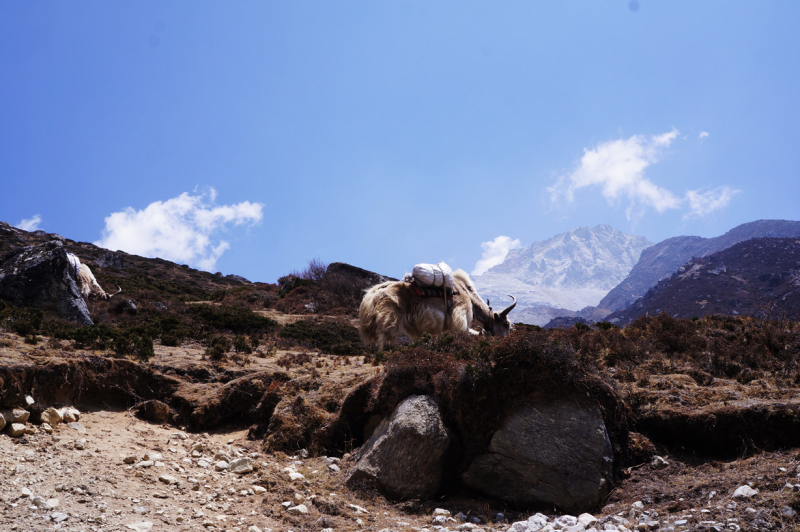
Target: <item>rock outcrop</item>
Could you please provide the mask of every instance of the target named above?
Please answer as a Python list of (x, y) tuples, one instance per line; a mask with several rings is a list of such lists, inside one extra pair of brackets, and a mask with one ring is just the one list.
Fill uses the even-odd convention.
[(405, 499), (431, 497), (438, 491), (442, 475), (444, 457), (450, 442), (451, 437), (443, 422), (440, 408), (431, 396), (410, 396), (399, 404), (390, 417), (379, 425), (372, 436), (353, 457), (356, 463), (349, 474), (347, 481), (351, 486), (365, 480), (374, 482), (383, 493), (392, 498)]
[(69, 262), (62, 242), (54, 240), (39, 245), (17, 248), (0, 258), (0, 297), (11, 301), (18, 306), (27, 307), (35, 307), (57, 311), (61, 317), (85, 325), (94, 324), (75, 280), (69, 272)]
[(554, 397), (530, 396), (505, 421), (492, 438), (487, 453), (476, 457), (462, 477), (466, 484), (480, 491), (514, 505), (525, 506), (544, 503), (555, 505), (564, 511), (575, 512), (590, 510), (601, 502), (609, 490), (612, 477), (613, 455), (611, 444), (599, 408), (584, 398), (574, 396)]
[(98, 266), (104, 268), (109, 268), (124, 269), (124, 260), (123, 255), (117, 252), (108, 251), (110, 252), (105, 253), (93, 261)]

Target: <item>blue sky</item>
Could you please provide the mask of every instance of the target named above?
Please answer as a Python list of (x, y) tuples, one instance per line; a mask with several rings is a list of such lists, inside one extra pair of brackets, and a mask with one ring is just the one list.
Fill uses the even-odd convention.
[(485, 252), (496, 257), (517, 241), (525, 246), (576, 226), (604, 224), (657, 241), (676, 235), (716, 236), (741, 223), (766, 218), (798, 219), (800, 193), (800, 2), (595, 1), (560, 2), (104, 2), (3, 2), (0, 7), (0, 220), (134, 252), (270, 282), (313, 259), (346, 262), (397, 277), (417, 263), (441, 261), (472, 271)]

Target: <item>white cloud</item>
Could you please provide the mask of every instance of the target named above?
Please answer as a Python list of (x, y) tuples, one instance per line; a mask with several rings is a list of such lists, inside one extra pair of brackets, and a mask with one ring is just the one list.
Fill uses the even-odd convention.
[(483, 250), (482, 258), (478, 260), (472, 272), (472, 275), (480, 275), (484, 273), (493, 266), (501, 264), (510, 250), (522, 247), (519, 239), (512, 239), (507, 236), (497, 236), (494, 240), (481, 243)]
[(186, 193), (165, 201), (155, 201), (140, 211), (130, 207), (122, 211), (113, 213), (106, 218), (102, 238), (94, 244), (102, 247), (150, 257), (157, 257), (180, 263), (186, 263), (208, 271), (213, 270), (218, 259), (231, 246), (225, 241), (212, 242), (212, 234), (231, 224), (238, 226), (244, 224), (252, 225), (261, 221), (263, 204), (246, 201), (232, 205), (215, 206), (216, 191), (210, 187), (208, 192), (194, 196)]
[(698, 136), (698, 139), (702, 139), (701, 140), (706, 138), (710, 135), (709, 133), (705, 131), (701, 131)]
[[(654, 208), (659, 214), (671, 209), (689, 209), (685, 217), (704, 216), (727, 205), (737, 191), (723, 186), (708, 192), (688, 191), (683, 198), (656, 184), (645, 176), (645, 170), (651, 165), (660, 161), (663, 154), (680, 133), (675, 128), (670, 132), (650, 137), (635, 135), (629, 138), (605, 142), (592, 149), (586, 149), (578, 167), (574, 172), (560, 177), (557, 182), (547, 189), (554, 204), (562, 200), (573, 202), (576, 191), (584, 188), (598, 186), (607, 202), (613, 206), (623, 200), (627, 200), (626, 215), (629, 220), (642, 217), (647, 208)], [(708, 132), (701, 132), (700, 138), (708, 137)]]
[(25, 231), (35, 231), (39, 229), (42, 221), (41, 215), (37, 214), (29, 219), (24, 219), (19, 222), (15, 227)]
[(724, 186), (705, 192), (700, 192), (700, 190), (692, 190), (687, 192), (686, 196), (689, 207), (689, 212), (684, 215), (684, 219), (695, 217), (702, 217), (720, 209), (724, 208), (739, 191), (726, 186)]
[(644, 206), (653, 207), (659, 212), (680, 207), (681, 200), (670, 191), (658, 186), (644, 176), (645, 168), (658, 161), (662, 153), (677, 137), (678, 131), (674, 129), (667, 133), (647, 138), (638, 134), (630, 138), (601, 143), (594, 149), (585, 149), (579, 166), (572, 174), (563, 176), (552, 186), (547, 188), (554, 203), (563, 197), (569, 202), (573, 202), (575, 192), (580, 189), (592, 186), (600, 186), (604, 197), (612, 205), (624, 198), (629, 199), (628, 218), (632, 218), (632, 213)]

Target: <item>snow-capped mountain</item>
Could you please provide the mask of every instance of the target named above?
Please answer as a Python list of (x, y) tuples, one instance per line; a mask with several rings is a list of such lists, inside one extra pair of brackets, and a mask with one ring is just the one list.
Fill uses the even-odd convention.
[(530, 307), (545, 307), (577, 311), (585, 307), (597, 305), (606, 294), (626, 277), (638, 260), (643, 250), (654, 244), (644, 237), (626, 234), (607, 225), (599, 225), (590, 229), (583, 226), (571, 230), (544, 241), (534, 243), (528, 248), (510, 251), (502, 264), (493, 267), (483, 274), (473, 279), (482, 297), (490, 300), (495, 308), (502, 308), (510, 301), (506, 294), (513, 294), (518, 300), (517, 315), (526, 318), (513, 320), (542, 325), (548, 321), (543, 317), (554, 312), (531, 311), (523, 312)]

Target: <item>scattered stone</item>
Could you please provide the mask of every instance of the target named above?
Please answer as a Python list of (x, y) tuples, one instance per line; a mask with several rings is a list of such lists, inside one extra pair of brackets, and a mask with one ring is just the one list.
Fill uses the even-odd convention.
[(169, 485), (176, 484), (178, 483), (178, 479), (176, 477), (169, 475), (164, 474), (164, 475), (159, 476), (158, 480), (164, 483)]
[(31, 503), (35, 506), (39, 508), (46, 508), (47, 506), (47, 502), (43, 497), (39, 496), (34, 496), (36, 497), (33, 497)]
[(328, 469), (329, 469), (334, 472), (340, 472), (340, 468), (338, 465), (334, 464), (330, 464), (329, 466), (328, 464)]
[(147, 532), (152, 529), (154, 523), (147, 521), (149, 522), (144, 522), (133, 524), (128, 524), (124, 526), (129, 529), (133, 530), (137, 532)]
[(78, 432), (82, 434), (86, 434), (87, 432), (85, 428), (81, 423), (77, 422), (71, 422), (66, 425), (71, 429), (75, 430)]
[(443, 516), (447, 517), (451, 515), (451, 512), (445, 509), (440, 508), (436, 508), (433, 513), (432, 515), (435, 516)]
[(248, 532), (262, 532), (261, 529), (254, 525), (252, 525), (248, 528)]
[(41, 428), (43, 431), (49, 434), (52, 434), (54, 431), (53, 427), (50, 424), (46, 423), (42, 423)]
[(21, 490), (21, 497), (28, 498), (32, 496), (32, 493), (30, 489), (26, 487), (23, 487)]
[(154, 462), (150, 461), (142, 461), (135, 465), (136, 468), (149, 468), (154, 466)]
[(77, 450), (84, 450), (86, 449), (86, 445), (87, 443), (85, 439), (80, 439), (75, 442), (74, 447)]
[(451, 437), (445, 425), (439, 408), (433, 397), (417, 395), (408, 397), (399, 404), (388, 419), (384, 419), (367, 441), (354, 456), (356, 463), (345, 480), (351, 485), (364, 481), (374, 481), (380, 490), (391, 497), (404, 499), (432, 497), (439, 489), (443, 468), (443, 462)]
[(60, 523), (68, 519), (69, 516), (65, 513), (61, 512), (53, 512), (51, 515), (51, 519), (56, 523)]
[(28, 407), (32, 406), (35, 402), (35, 400), (29, 395), (25, 395), (24, 399)]
[(589, 528), (595, 525), (598, 521), (592, 514), (586, 513), (582, 513), (584, 514), (579, 515), (577, 519), (577, 523), (585, 527), (585, 528)]
[(146, 451), (143, 457), (144, 462), (145, 461), (150, 461), (154, 462), (162, 460), (163, 458), (162, 454), (157, 452), (151, 451)]
[(62, 421), (65, 423), (71, 423), (79, 421), (80, 417), (80, 411), (73, 407), (66, 407), (59, 410), (62, 416)]
[(214, 464), (215, 470), (218, 471), (228, 470), (230, 468), (229, 464), (225, 461), (224, 460), (220, 460)]
[(251, 488), (254, 492), (256, 494), (262, 494), (266, 492), (267, 490), (261, 486), (255, 485), (254, 484)]
[(299, 504), (299, 505), (287, 508), (287, 512), (304, 515), (309, 513), (309, 511), (306, 505), (304, 504)]
[(188, 435), (186, 433), (182, 432), (176, 432), (171, 435), (171, 438), (175, 439), (186, 440), (188, 439)]
[(294, 481), (297, 480), (301, 480), (305, 479), (305, 476), (301, 473), (294, 471), (293, 471), (288, 472), (288, 473), (290, 480)]
[(251, 459), (247, 457), (243, 457), (234, 460), (230, 462), (230, 469), (232, 473), (241, 474), (251, 473), (254, 469), (252, 465)]
[(19, 437), (25, 434), (25, 425), (20, 423), (11, 423), (8, 429), (9, 435), (13, 437)]
[(45, 410), (40, 414), (41, 421), (48, 424), (53, 427), (54, 427), (61, 423), (63, 419), (61, 413), (55, 408), (51, 406)]
[(527, 522), (528, 530), (531, 532), (536, 532), (546, 526), (548, 522), (548, 518), (540, 513), (536, 513), (536, 514), (528, 518)]
[(742, 485), (733, 492), (732, 498), (737, 499), (747, 499), (753, 497), (759, 492), (747, 485)]
[(138, 457), (134, 454), (128, 454), (123, 458), (123, 462), (127, 464), (132, 464), (136, 462), (137, 458)]
[(348, 507), (352, 509), (357, 513), (355, 514), (368, 514), (369, 512), (363, 507), (353, 504), (349, 504)]
[(658, 470), (663, 470), (669, 466), (669, 462), (664, 458), (660, 456), (654, 456), (651, 461), (651, 468)]

